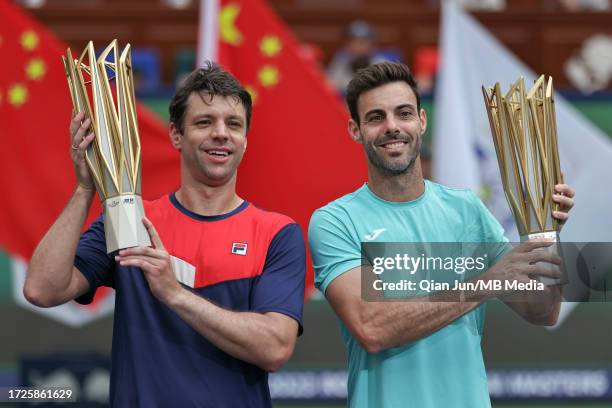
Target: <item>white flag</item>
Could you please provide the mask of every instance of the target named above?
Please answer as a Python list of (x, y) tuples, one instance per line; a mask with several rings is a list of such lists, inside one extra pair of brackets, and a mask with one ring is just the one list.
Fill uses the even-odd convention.
[[(537, 76), (472, 17), (452, 2), (446, 1), (443, 6), (441, 42), (441, 65), (435, 97), (436, 111), (433, 155), (435, 180), (451, 187), (471, 188), (482, 197), (486, 204), (506, 229), (507, 235), (512, 241), (518, 240), (516, 228), (503, 192), (498, 166), (481, 89), (481, 85), (490, 86), (499, 81), (504, 90), (521, 76), (525, 77), (526, 84), (531, 84)], [(568, 223), (563, 229), (561, 237), (564, 242), (612, 242), (612, 218), (608, 214), (612, 204), (612, 189), (608, 185), (612, 177), (612, 142), (604, 133), (584, 118), (557, 93), (555, 97), (561, 168), (566, 182), (576, 189), (576, 203)]]
[[(447, 186), (473, 189), (482, 199), (506, 230), (506, 234), (511, 241), (518, 242), (518, 233), (504, 194), (481, 89), (481, 85), (490, 86), (499, 81), (504, 90), (521, 76), (525, 77), (526, 84), (532, 84), (536, 75), (472, 17), (450, 1), (444, 1), (441, 27), (441, 63), (435, 97), (436, 111), (433, 153), (433, 174), (436, 181)], [(612, 142), (604, 133), (584, 118), (557, 93), (555, 98), (561, 169), (566, 182), (576, 190), (575, 206), (561, 234), (561, 240), (565, 242), (612, 242), (612, 218), (607, 214), (612, 205), (612, 189), (608, 185), (612, 179)], [(557, 326), (561, 324), (576, 303), (564, 302)], [(611, 259), (600, 259), (598, 266), (600, 277), (609, 270), (612, 263)]]

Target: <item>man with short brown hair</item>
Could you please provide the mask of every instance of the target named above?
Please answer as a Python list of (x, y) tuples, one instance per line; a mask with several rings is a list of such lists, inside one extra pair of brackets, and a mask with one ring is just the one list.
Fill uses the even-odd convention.
[[(529, 281), (535, 276), (558, 277), (559, 271), (549, 266), (559, 262), (558, 258), (545, 251), (534, 251), (539, 247), (551, 245), (546, 242), (528, 242), (508, 252), (503, 229), (472, 191), (446, 188), (423, 178), (420, 161), (421, 138), (427, 126), (427, 115), (421, 107), (418, 90), (408, 67), (399, 63), (380, 63), (361, 70), (348, 85), (346, 98), (351, 116), (348, 127), (351, 138), (363, 146), (368, 164), (368, 181), (361, 188), (318, 209), (311, 218), (308, 235), (315, 272), (315, 285), (323, 292), (341, 321), (342, 336), (348, 351), (348, 399), (350, 407), (403, 408), (407, 407), (430, 408), (434, 407), (477, 408), (490, 406), (486, 377), (480, 344), (485, 315), (484, 302), (503, 293), (473, 291), (467, 294), (465, 301), (444, 301), (456, 293), (440, 292), (425, 301), (417, 297), (391, 302), (366, 301), (362, 297), (362, 243), (374, 242), (383, 243), (501, 243), (488, 259), (490, 268), (479, 278), (494, 281)], [(506, 302), (509, 306), (532, 324), (550, 325), (556, 321), (559, 311), (560, 291), (559, 287), (548, 287), (540, 295), (540, 302)], [(573, 191), (568, 185), (557, 185), (554, 200), (562, 205), (552, 215), (563, 222), (573, 204)]]
[(193, 72), (177, 92), (170, 105), (170, 141), (181, 157), (181, 186), (177, 191), (143, 204), (147, 217), (144, 221), (154, 246), (131, 248), (107, 255), (102, 216), (80, 235), (95, 192), (93, 180), (85, 163), (85, 150), (95, 136), (87, 131), (91, 122), (80, 112), (71, 123), (72, 147), (71, 154), (78, 182), (74, 193), (64, 210), (39, 244), (30, 262), (24, 293), (29, 302), (45, 308), (75, 299), (82, 304), (90, 303), (99, 286), (114, 287), (116, 295), (113, 342), (110, 405), (117, 407), (271, 407), (267, 372), (278, 370), (292, 355), (297, 335), (301, 334), (305, 270), (305, 250), (301, 230), (294, 221), (284, 215), (261, 210), (236, 194), (237, 169), (246, 150), (251, 111), (251, 96), (231, 74), (212, 64)]

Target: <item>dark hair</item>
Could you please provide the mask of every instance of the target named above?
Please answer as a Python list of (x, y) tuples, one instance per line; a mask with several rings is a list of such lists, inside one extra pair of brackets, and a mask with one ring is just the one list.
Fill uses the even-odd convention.
[(187, 106), (187, 100), (192, 93), (196, 92), (214, 97), (216, 95), (225, 96), (231, 96), (242, 103), (246, 113), (246, 128), (248, 132), (250, 125), (252, 110), (252, 100), (249, 93), (232, 74), (226, 71), (213, 62), (207, 61), (203, 68), (196, 69), (186, 78), (171, 100), (169, 108), (170, 118), (170, 122), (174, 123), (178, 128), (181, 134), (184, 132), (184, 117)]
[(355, 76), (349, 83), (347, 87), (346, 100), (350, 113), (352, 119), (359, 124), (360, 123), (357, 105), (360, 95), (365, 92), (391, 82), (402, 81), (408, 84), (416, 96), (417, 104), (417, 108), (420, 112), (420, 96), (415, 79), (414, 79), (408, 66), (402, 63), (394, 62), (383, 62), (371, 65), (358, 71)]

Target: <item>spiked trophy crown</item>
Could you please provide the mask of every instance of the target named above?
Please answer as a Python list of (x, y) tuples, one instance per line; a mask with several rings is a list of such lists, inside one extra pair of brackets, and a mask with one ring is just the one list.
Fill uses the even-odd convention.
[[(505, 194), (515, 220), (522, 241), (543, 238), (558, 242), (561, 225), (552, 215), (552, 211), (558, 209), (558, 204), (552, 201), (555, 185), (562, 182), (558, 151), (553, 82), (552, 77), (546, 80), (543, 74), (535, 82), (532, 88), (526, 93), (523, 77), (512, 84), (508, 92), (504, 95), (498, 82), (491, 88), (482, 87)], [(568, 282), (562, 267), (562, 278), (540, 277), (540, 281), (547, 285), (554, 285)], [(561, 255), (561, 248), (557, 243), (548, 249)]]
[(546, 82), (542, 75), (527, 94), (523, 77), (511, 85), (507, 94), (503, 95), (499, 83), (490, 88), (482, 88), (505, 193), (522, 239), (529, 239), (535, 234), (556, 234), (561, 226), (552, 216), (552, 211), (557, 209), (557, 205), (552, 199), (555, 185), (562, 182), (558, 151), (552, 77)]
[(150, 239), (142, 221), (144, 214), (141, 196), (141, 148), (138, 129), (130, 48), (129, 43), (120, 54), (117, 40), (113, 40), (96, 60), (94, 44), (90, 41), (78, 59), (74, 59), (69, 48), (66, 56), (62, 57), (74, 110), (78, 112), (84, 112), (91, 120), (91, 128), (96, 137), (86, 150), (86, 160), (104, 208), (107, 252), (110, 253), (118, 249), (142, 245), (150, 245)]

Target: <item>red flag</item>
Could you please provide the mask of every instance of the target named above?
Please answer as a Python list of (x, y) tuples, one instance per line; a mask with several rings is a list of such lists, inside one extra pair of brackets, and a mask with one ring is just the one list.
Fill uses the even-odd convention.
[[(248, 149), (238, 175), (238, 190), (240, 194), (261, 207), (287, 214), (296, 220), (306, 233), (309, 220), (314, 210), (341, 196), (358, 188), (366, 178), (366, 168), (360, 146), (350, 141), (347, 130), (348, 115), (339, 98), (329, 86), (317, 67), (300, 57), (299, 44), (285, 25), (262, 0), (222, 0), (219, 9), (218, 48), (219, 62), (242, 82), (252, 94), (254, 101), (252, 128), (248, 137)], [(312, 288), (312, 268), (309, 267), (308, 283)], [(201, 27), (200, 33), (207, 33)]]
[[(61, 57), (66, 51), (67, 47), (33, 19), (5, 0), (0, 0), (0, 52), (5, 60), (0, 66), (0, 143), (0, 184), (4, 197), (0, 202), (0, 249), (20, 258), (29, 259), (36, 245), (62, 210), (75, 187), (75, 178), (70, 159), (69, 123), (72, 107)], [(178, 186), (179, 156), (171, 147), (165, 125), (142, 106), (137, 105), (138, 117), (143, 155), (143, 197), (147, 199), (156, 198)], [(101, 287), (91, 305), (82, 306), (72, 302), (53, 309), (33, 309), (72, 325), (79, 325), (113, 311), (112, 291)], [(20, 283), (24, 277), (25, 269), (20, 261), (13, 266), (13, 279)], [(100, 200), (95, 200), (87, 224), (101, 212)], [(16, 302), (30, 308), (20, 292), (14, 294)]]
[[(4, 60), (0, 67), (0, 140), (2, 148), (0, 152), (0, 184), (4, 198), (0, 202), (0, 247), (10, 253), (29, 259), (36, 245), (65, 205), (75, 186), (75, 179), (70, 158), (69, 124), (72, 107), (61, 58), (66, 52), (67, 46), (21, 10), (4, 0), (0, 0), (0, 52)], [(138, 105), (138, 117), (143, 153), (143, 196), (150, 200), (178, 187), (179, 155), (171, 148), (165, 125), (142, 106)], [(100, 206), (97, 199), (89, 220), (101, 213)], [(72, 51), (80, 54), (81, 49)]]

